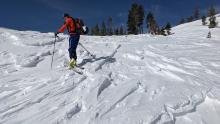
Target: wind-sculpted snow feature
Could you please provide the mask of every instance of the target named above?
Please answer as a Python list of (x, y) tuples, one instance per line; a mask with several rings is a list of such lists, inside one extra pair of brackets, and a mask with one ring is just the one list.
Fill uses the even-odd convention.
[(96, 71), (100, 70), (105, 63), (110, 62), (115, 59), (113, 59), (114, 55), (118, 52), (116, 51), (121, 47), (120, 43), (113, 52), (112, 54), (104, 58), (103, 59), (99, 64), (98, 67), (95, 68), (95, 72)]
[(219, 124), (220, 120), (220, 43), (220, 28), (212, 29), (212, 38), (208, 39), (206, 37), (208, 30), (207, 26), (202, 26), (200, 21), (196, 21), (191, 23), (181, 25), (173, 28), (172, 31), (176, 33), (167, 37), (161, 36), (154, 36), (147, 34), (140, 35), (116, 36), (101, 37), (97, 36), (82, 36), (80, 42), (96, 57), (91, 57), (80, 45), (77, 50), (78, 56), (78, 69), (83, 73), (78, 73), (74, 70), (68, 69), (68, 36), (61, 34), (56, 43), (54, 58), (53, 69), (50, 68), (54, 37), (54, 33), (43, 33), (32, 31), (17, 31), (8, 29), (0, 28), (0, 124), (108, 124)]

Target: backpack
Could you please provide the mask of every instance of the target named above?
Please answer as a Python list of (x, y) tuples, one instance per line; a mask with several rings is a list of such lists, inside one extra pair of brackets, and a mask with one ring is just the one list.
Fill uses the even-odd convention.
[(76, 19), (72, 18), (75, 24), (76, 28), (76, 32), (82, 35), (88, 34), (89, 32), (89, 28), (86, 26), (85, 25), (82, 19), (78, 18), (74, 18)]

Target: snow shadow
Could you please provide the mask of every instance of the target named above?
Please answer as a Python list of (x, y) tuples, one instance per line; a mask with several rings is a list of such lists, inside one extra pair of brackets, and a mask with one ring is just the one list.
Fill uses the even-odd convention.
[(106, 62), (112, 63), (116, 62), (116, 59), (111, 56), (102, 56), (104, 57), (95, 58), (83, 59), (83, 61), (77, 65), (82, 66), (83, 66), (87, 64), (88, 63), (92, 63), (97, 61), (104, 60)]
[(91, 63), (101, 60), (103, 61), (99, 64), (99, 67), (95, 69), (96, 71), (100, 69), (105, 63), (112, 63), (116, 62), (116, 58), (115, 60), (114, 56), (117, 52), (117, 50), (121, 47), (120, 43), (116, 48), (111, 55), (103, 57), (96, 58), (96, 57), (88, 59), (83, 59), (83, 61), (78, 65), (81, 66), (82, 66), (88, 63)]

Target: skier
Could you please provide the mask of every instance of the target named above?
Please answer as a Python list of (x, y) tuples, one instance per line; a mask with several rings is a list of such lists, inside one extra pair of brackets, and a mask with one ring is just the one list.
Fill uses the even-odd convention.
[(69, 35), (69, 50), (68, 48), (70, 60), (69, 65), (70, 68), (74, 68), (76, 66), (77, 56), (76, 50), (80, 39), (80, 33), (78, 29), (80, 28), (75, 21), (69, 14), (65, 13), (63, 16), (63, 17), (65, 21), (65, 22), (61, 27), (55, 34), (56, 37), (59, 33), (63, 33), (67, 28)]

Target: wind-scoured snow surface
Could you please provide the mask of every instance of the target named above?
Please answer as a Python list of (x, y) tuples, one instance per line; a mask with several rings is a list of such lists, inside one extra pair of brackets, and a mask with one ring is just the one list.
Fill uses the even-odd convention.
[(79, 46), (77, 50), (78, 56), (78, 64), (84, 67), (83, 75), (76, 73), (72, 70), (68, 70), (68, 35), (61, 35), (56, 44), (53, 69), (50, 68), (54, 38), (53, 33), (42, 33), (31, 31), (17, 31), (8, 29), (0, 28), (0, 124), (175, 124), (220, 124), (220, 118), (220, 28), (211, 29), (212, 36), (211, 40), (206, 38), (209, 30), (207, 26), (202, 26), (200, 21), (190, 23), (178, 26), (172, 29), (173, 35), (168, 37), (147, 35), (102, 37), (82, 36), (80, 42), (91, 52), (96, 55), (95, 59), (89, 56), (85, 50)]

